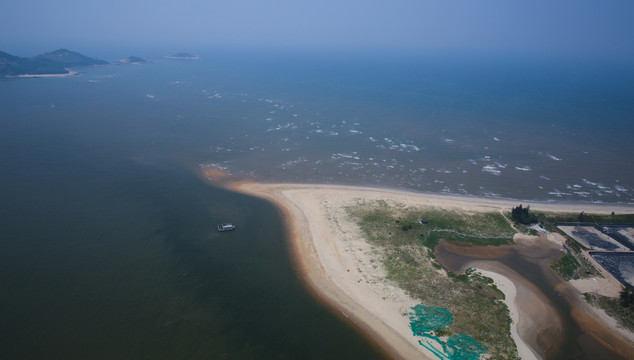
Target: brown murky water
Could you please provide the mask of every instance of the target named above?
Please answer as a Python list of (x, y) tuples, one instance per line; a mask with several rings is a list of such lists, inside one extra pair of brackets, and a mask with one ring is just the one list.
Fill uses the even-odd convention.
[(576, 291), (563, 283), (555, 272), (549, 266), (561, 253), (558, 246), (545, 239), (533, 239), (528, 241), (518, 241), (517, 245), (496, 247), (460, 246), (442, 241), (435, 250), (436, 257), (445, 268), (458, 273), (475, 266), (492, 270), (503, 274), (522, 285), (518, 290), (518, 301), (530, 304), (528, 317), (540, 330), (535, 334), (520, 334), (538, 354), (546, 359), (623, 359), (632, 358), (632, 349), (621, 339), (587, 313), (587, 307)]

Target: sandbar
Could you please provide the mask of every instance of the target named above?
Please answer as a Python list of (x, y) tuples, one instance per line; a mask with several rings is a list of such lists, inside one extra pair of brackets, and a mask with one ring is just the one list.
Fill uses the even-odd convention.
[[(518, 200), (495, 199), (453, 195), (422, 193), (390, 189), (329, 185), (285, 184), (266, 184), (247, 181), (240, 181), (229, 184), (230, 189), (272, 201), (282, 211), (297, 269), (310, 289), (317, 297), (336, 310), (338, 314), (362, 328), (371, 338), (396, 358), (411, 359), (416, 358), (437, 359), (434, 355), (419, 345), (409, 326), (408, 309), (418, 303), (401, 289), (386, 282), (382, 268), (375, 265), (377, 260), (372, 248), (363, 238), (357, 225), (348, 219), (345, 209), (359, 199), (382, 200), (389, 203), (407, 206), (428, 206), (468, 212), (508, 211), (518, 204)], [(525, 360), (539, 358), (529, 344), (534, 343), (535, 339), (526, 339), (542, 329), (553, 328), (545, 306), (541, 316), (533, 317), (540, 309), (526, 313), (527, 302), (541, 298), (530, 285), (508, 276), (509, 271), (502, 271), (495, 265), (481, 263), (473, 265), (493, 279), (507, 297), (506, 302), (514, 321), (512, 333), (520, 355)], [(634, 213), (634, 207), (615, 204), (557, 203), (529, 202), (532, 209), (543, 211), (577, 213), (581, 212), (607, 214), (612, 212), (623, 213)], [(524, 299), (524, 303), (518, 302), (518, 298)]]
[(73, 76), (79, 73), (77, 72), (69, 69), (65, 69), (69, 72), (61, 74), (23, 74), (15, 76), (13, 77), (22, 78), (60, 78), (72, 76)]

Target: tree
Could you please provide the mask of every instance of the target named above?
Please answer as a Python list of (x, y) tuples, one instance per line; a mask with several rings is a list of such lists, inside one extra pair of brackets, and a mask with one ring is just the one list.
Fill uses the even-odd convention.
[(624, 288), (621, 292), (619, 301), (620, 305), (624, 307), (628, 307), (633, 310), (634, 310), (634, 292), (632, 288)]
[(523, 224), (528, 225), (539, 222), (535, 214), (530, 213), (530, 206), (524, 207), (521, 203), (519, 206), (512, 209), (511, 216), (514, 221)]

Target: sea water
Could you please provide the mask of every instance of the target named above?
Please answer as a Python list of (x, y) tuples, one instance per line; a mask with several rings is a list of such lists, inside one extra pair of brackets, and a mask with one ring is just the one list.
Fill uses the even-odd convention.
[[(115, 65), (81, 69), (79, 75), (66, 78), (0, 80), (0, 196), (0, 275), (3, 286), (0, 304), (5, 311), (1, 345), (10, 358), (201, 358), (320, 358), (383, 357), (375, 345), (307, 294), (294, 269), (294, 259), (287, 249), (281, 217), (269, 203), (207, 186), (196, 173), (200, 165), (215, 164), (239, 178), (267, 181), (332, 183), (394, 187), (425, 191), (551, 201), (634, 202), (633, 145), (634, 84), (632, 73), (599, 65), (571, 67), (564, 63), (453, 57), (332, 57), (209, 53), (196, 61), (155, 59), (147, 65)], [(216, 233), (216, 223), (233, 222), (239, 228), (231, 233)]]

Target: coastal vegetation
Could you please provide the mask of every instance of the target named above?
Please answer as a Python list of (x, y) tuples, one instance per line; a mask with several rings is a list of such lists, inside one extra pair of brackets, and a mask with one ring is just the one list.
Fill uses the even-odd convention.
[(565, 254), (552, 264), (551, 267), (565, 280), (572, 280), (593, 277), (602, 277), (601, 273), (584, 257), (584, 251), (588, 250), (573, 239), (564, 234), (566, 238), (564, 245)]
[(573, 255), (569, 251), (564, 255), (562, 256), (554, 263), (550, 266), (565, 280), (570, 280), (579, 279), (586, 276), (581, 276), (580, 272), (581, 264), (577, 257)]
[[(360, 201), (358, 205), (347, 208), (348, 214), (358, 223), (366, 238), (376, 248), (386, 272), (386, 278), (404, 290), (426, 307), (440, 307), (448, 310), (454, 318), (453, 324), (429, 334), (440, 339), (448, 339), (459, 334), (467, 334), (488, 348), (486, 358), (518, 358), (515, 345), (510, 336), (510, 319), (507, 308), (502, 301), (504, 295), (495, 286), (492, 280), (471, 269), (462, 274), (454, 274), (444, 269), (435, 258), (434, 251), (441, 239), (459, 245), (492, 245), (511, 244), (516, 228), (524, 232), (531, 230), (557, 232), (566, 238), (564, 245), (566, 253), (551, 265), (565, 280), (602, 276), (600, 272), (592, 265), (585, 255), (588, 249), (558, 229), (555, 224), (563, 222), (579, 222), (580, 217), (591, 224), (623, 224), (634, 223), (634, 214), (618, 214), (603, 215), (580, 213), (558, 213), (532, 212), (529, 207), (516, 206), (511, 213), (469, 213), (429, 207), (411, 208), (383, 201)], [(634, 331), (634, 291), (626, 288), (617, 299), (590, 293), (583, 294), (590, 304), (603, 310), (625, 328)], [(516, 224), (515, 229), (505, 215), (511, 216)]]
[(624, 288), (621, 292), (619, 298), (619, 303), (622, 307), (629, 308), (629, 310), (634, 311), (634, 289), (630, 288)]
[(366, 238), (378, 251), (387, 274), (387, 279), (406, 291), (424, 306), (441, 307), (449, 311), (454, 319), (452, 324), (441, 330), (436, 331), (433, 335), (443, 339), (448, 339), (459, 334), (466, 334), (487, 347), (487, 359), (518, 359), (516, 347), (510, 335), (511, 321), (508, 308), (503, 302), (504, 295), (494, 284), (492, 280), (471, 269), (462, 274), (453, 274), (445, 270), (434, 258), (433, 249), (441, 239), (462, 244), (491, 245), (510, 244), (515, 231), (501, 213), (469, 213), (431, 208), (407, 208), (389, 204), (384, 201), (360, 202), (348, 209), (348, 214), (358, 223)]
[(553, 232), (560, 232), (555, 225), (557, 223), (575, 223), (580, 222), (597, 225), (602, 224), (634, 224), (634, 214), (615, 214), (614, 212), (611, 214), (589, 214), (584, 212), (578, 213), (557, 213), (535, 212), (538, 220), (546, 230)]

